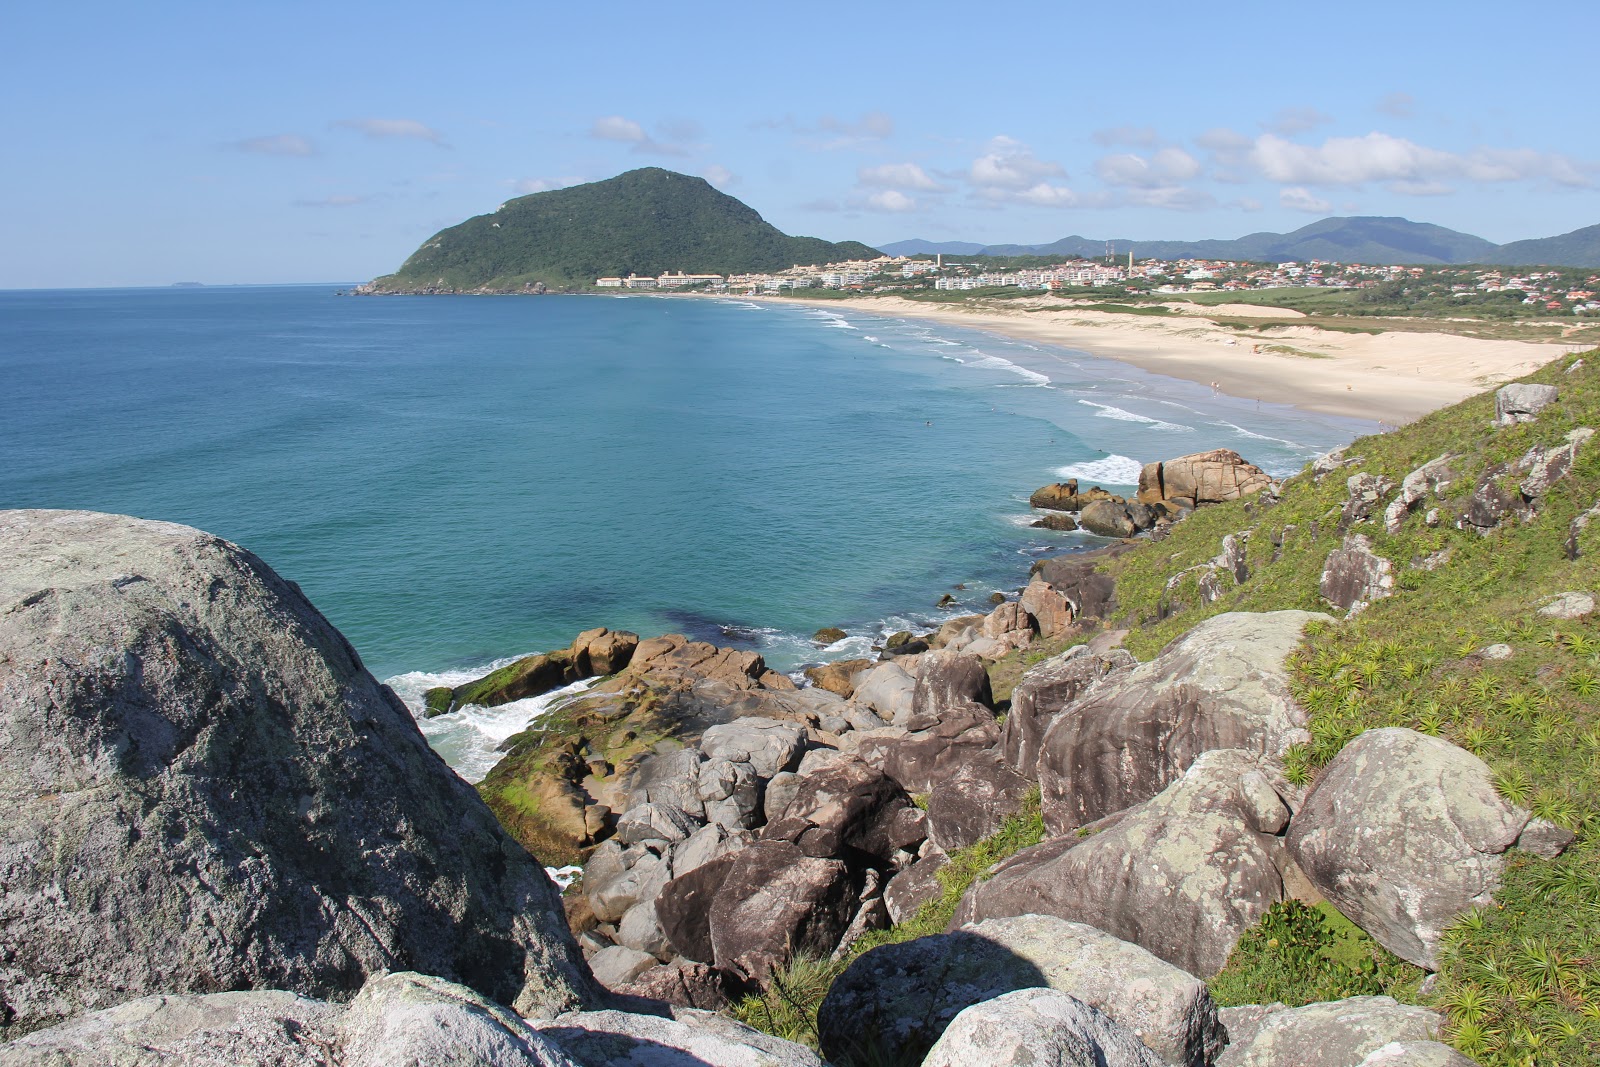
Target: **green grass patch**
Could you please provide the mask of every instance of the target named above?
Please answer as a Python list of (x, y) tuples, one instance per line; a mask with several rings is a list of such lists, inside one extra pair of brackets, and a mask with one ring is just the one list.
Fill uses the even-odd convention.
[(1353, 996), (1390, 995), (1402, 1000), (1414, 1000), (1425, 972), (1394, 957), (1326, 902), (1313, 907), (1292, 899), (1274, 904), (1260, 922), (1242, 936), (1223, 971), (1207, 983), (1219, 1007), (1280, 1002), (1290, 1007)]
[[(1374, 551), (1395, 564), (1395, 592), (1350, 620), (1312, 624), (1290, 663), (1293, 693), (1309, 715), (1310, 744), (1291, 751), (1285, 766), (1290, 778), (1305, 783), (1364, 729), (1398, 725), (1447, 739), (1484, 759), (1505, 798), (1579, 834), (1567, 856), (1552, 862), (1515, 852), (1495, 907), (1463, 920), (1449, 934), (1449, 956), (1427, 1001), (1448, 1012), (1447, 1040), (1488, 1067), (1533, 1064), (1600, 1065), (1600, 745), (1600, 617), (1560, 622), (1537, 615), (1541, 599), (1566, 590), (1600, 591), (1600, 528), (1584, 535), (1577, 560), (1564, 550), (1572, 519), (1600, 500), (1600, 443), (1589, 442), (1570, 473), (1543, 495), (1539, 512), (1525, 520), (1513, 518), (1486, 537), (1452, 522), (1484, 472), (1520, 457), (1535, 445), (1559, 445), (1576, 426), (1600, 429), (1600, 359), (1592, 352), (1575, 374), (1565, 358), (1524, 379), (1558, 386), (1562, 399), (1531, 424), (1492, 430), (1493, 393), (1483, 394), (1389, 434), (1359, 439), (1346, 450), (1355, 463), (1316, 482), (1306, 472), (1286, 481), (1281, 499), (1245, 501), (1201, 510), (1160, 541), (1110, 561), (1129, 649), (1144, 660), (1202, 620), (1228, 610), (1329, 609), (1317, 592), (1327, 555), (1343, 542), (1339, 511), (1348, 498), (1346, 479), (1360, 470), (1394, 481), (1435, 457), (1454, 453), (1453, 480), (1390, 535), (1378, 514), (1349, 528), (1371, 538)], [(1213, 558), (1224, 534), (1248, 532), (1248, 578), (1211, 603), (1203, 602), (1192, 578), (1169, 584), (1169, 576)], [(1221, 987), (1228, 997), (1247, 996), (1235, 983), (1282, 986), (1299, 996), (1322, 983), (1318, 962), (1297, 981), (1257, 945)], [(1493, 643), (1511, 646), (1511, 658), (1490, 661), (1477, 653)], [(1437, 507), (1442, 522), (1429, 528), (1423, 515)]]

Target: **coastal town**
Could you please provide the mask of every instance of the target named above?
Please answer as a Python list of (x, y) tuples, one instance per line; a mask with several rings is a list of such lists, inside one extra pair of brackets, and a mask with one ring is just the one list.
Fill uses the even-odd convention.
[(597, 278), (596, 289), (700, 291), (749, 295), (767, 295), (814, 289), (883, 295), (923, 290), (967, 292), (1009, 290), (1104, 295), (1239, 292), (1285, 288), (1314, 288), (1373, 291), (1375, 297), (1400, 288), (1462, 302), (1497, 294), (1521, 314), (1600, 315), (1600, 274), (1570, 269), (1520, 272), (1492, 267), (1374, 265), (1316, 260), (1267, 264), (1238, 261), (1195, 259), (1136, 261), (1131, 253), (1102, 260), (1074, 260), (1037, 267), (1000, 269), (985, 264), (889, 255), (810, 266), (796, 265), (780, 272), (719, 275), (666, 272), (656, 276), (629, 275)]

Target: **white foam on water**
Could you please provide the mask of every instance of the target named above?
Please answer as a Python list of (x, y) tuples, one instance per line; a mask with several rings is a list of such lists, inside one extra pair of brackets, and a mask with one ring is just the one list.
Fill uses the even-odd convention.
[(1020, 376), (1035, 384), (1042, 385), (1049, 385), (1051, 380), (1048, 376), (1021, 366), (1001, 357), (980, 353), (983, 358), (967, 364), (975, 368), (1003, 370)]
[(546, 867), (545, 870), (547, 874), (560, 890), (567, 889), (582, 871), (582, 867), (570, 865), (559, 868)]
[(1250, 439), (1268, 441), (1281, 444), (1294, 449), (1302, 449), (1306, 447), (1297, 442), (1287, 439), (1260, 434), (1224, 420), (1218, 420), (1217, 425), (1229, 428), (1240, 436)]
[(446, 715), (425, 718), (422, 695), (427, 689), (439, 686), (457, 686), (476, 679), (521, 657), (507, 657), (482, 668), (469, 671), (409, 672), (386, 681), (408, 707), (427, 741), (464, 780), (474, 783), (481, 781), (501, 758), (498, 746), (569, 697), (587, 690), (597, 679), (583, 680), (545, 694), (488, 708), (470, 705)]
[(835, 313), (820, 309), (811, 309), (806, 312), (808, 317), (819, 320), (824, 327), (840, 329), (857, 330), (858, 328), (850, 323), (841, 316)]
[(1081, 482), (1100, 482), (1115, 485), (1137, 485), (1143, 464), (1139, 461), (1116, 453), (1099, 459), (1064, 466), (1057, 469), (1056, 476), (1063, 480), (1076, 478)]
[(1134, 422), (1147, 425), (1153, 430), (1175, 432), (1192, 432), (1192, 427), (1137, 414), (1118, 407), (1080, 398), (1077, 402), (1097, 409), (1096, 416), (1121, 421)]

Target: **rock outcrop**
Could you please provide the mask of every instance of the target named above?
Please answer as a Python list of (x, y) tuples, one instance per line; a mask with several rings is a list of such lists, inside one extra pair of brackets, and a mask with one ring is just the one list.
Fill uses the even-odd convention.
[(1022, 989), (966, 1008), (955, 1017), (923, 1060), (922, 1067), (1044, 1067), (1161, 1067), (1161, 1060), (1124, 1027), (1099, 1010), (1067, 994), (1049, 989)]
[(822, 1048), (828, 1058), (840, 1059), (865, 1045), (891, 1046), (912, 1062), (931, 1048), (961, 1011), (1019, 989), (1044, 988), (1064, 993), (1100, 1011), (1139, 1039), (1164, 1065), (1210, 1064), (1226, 1040), (1205, 984), (1143, 950), (1090, 927), (1048, 916), (1031, 915), (970, 925), (955, 932), (872, 949), (856, 959), (834, 983), (817, 1016)]
[[(1246, 1039), (1232, 1042), (1219, 1059), (1215, 1067), (1360, 1067), (1369, 1062), (1368, 1057), (1394, 1042), (1430, 1042), (1443, 1020), (1438, 1014), (1427, 1009), (1398, 1003), (1388, 996), (1370, 996), (1320, 1003), (1269, 1012)], [(1410, 1067), (1411, 1060), (1388, 1060), (1395, 1067)], [(1374, 1065), (1386, 1062), (1379, 1058)]]
[(1534, 421), (1538, 414), (1559, 398), (1559, 389), (1555, 386), (1525, 383), (1512, 383), (1497, 390), (1495, 400), (1495, 421), (1497, 425), (1508, 426)]
[(1216, 449), (1161, 462), (1146, 464), (1140, 474), (1137, 497), (1140, 503), (1152, 504), (1162, 501), (1186, 501), (1192, 506), (1230, 501), (1260, 492), (1272, 483), (1270, 476), (1232, 450)]
[(1373, 553), (1370, 539), (1361, 534), (1346, 536), (1341, 547), (1328, 554), (1320, 580), (1319, 592), (1326, 601), (1350, 615), (1357, 614), (1375, 601), (1392, 595), (1395, 582), (1393, 567), (1390, 561)]
[(0, 977), (5, 1035), (150, 993), (272, 988), (317, 997), (349, 997), (375, 972), (421, 967), (533, 1015), (587, 1005), (596, 994), (541, 863), (506, 836), (479, 797), (430, 750), (403, 704), (363, 668), (354, 650), (292, 585), (242, 548), (188, 527), (85, 512), (0, 512)]
[(1256, 614), (1228, 613), (1208, 619), (1171, 644), (1158, 658), (1098, 687), (1059, 714), (1044, 737), (1038, 763), (1046, 825), (1053, 833), (1064, 833), (1152, 797), (1178, 778), (1201, 753), (1215, 749), (1238, 749), (1272, 757), (1305, 738), (1305, 715), (1290, 696), (1284, 662), (1308, 620), (1329, 617), (1296, 610)]
[(1091, 827), (1089, 836), (1052, 839), (1003, 861), (987, 880), (975, 882), (957, 918), (980, 920), (1027, 914), (1048, 914), (1084, 923), (1142, 947), (1171, 964), (1205, 978), (1220, 972), (1243, 931), (1258, 922), (1269, 906), (1283, 898), (1284, 849), (1278, 836), (1288, 824), (1290, 812), (1271, 785), (1267, 772), (1251, 755), (1234, 750), (1203, 753), (1179, 779), (1152, 799)]
[(1401, 727), (1366, 731), (1346, 746), (1319, 775), (1289, 829), (1288, 842), (1292, 855), (1313, 885), (1367, 933), (1399, 957), (1431, 970), (1437, 966), (1437, 954), (1443, 930), (1468, 909), (1487, 906), (1502, 881), (1506, 852), (1517, 840), (1529, 817), (1499, 797), (1484, 761), (1445, 741)]

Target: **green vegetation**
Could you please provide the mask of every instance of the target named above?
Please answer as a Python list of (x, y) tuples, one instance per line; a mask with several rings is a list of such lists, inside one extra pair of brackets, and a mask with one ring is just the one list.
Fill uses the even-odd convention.
[(396, 273), (375, 280), (373, 286), (386, 292), (423, 289), (517, 291), (538, 282), (557, 287), (590, 287), (597, 277), (635, 274), (655, 276), (663, 272), (717, 273), (785, 270), (792, 265), (877, 257), (876, 250), (855, 242), (836, 244), (813, 238), (786, 236), (737, 199), (716, 190), (703, 179), (656, 168), (642, 168), (602, 181), (507, 200), (497, 211), (466, 220), (429, 238)]
[(1412, 1002), (1425, 973), (1388, 953), (1326, 902), (1313, 907), (1292, 899), (1274, 904), (1260, 922), (1240, 939), (1225, 968), (1207, 984), (1219, 1006), (1282, 1003), (1291, 1007), (1354, 996), (1385, 995)]
[[(1486, 393), (1393, 433), (1361, 439), (1346, 450), (1353, 463), (1316, 483), (1306, 472), (1287, 481), (1279, 502), (1262, 499), (1203, 509), (1175, 528), (1170, 538), (1109, 561), (1132, 652), (1144, 659), (1203, 619), (1228, 610), (1327, 609), (1317, 593), (1323, 563), (1343, 539), (1338, 527), (1348, 476), (1359, 470), (1399, 481), (1422, 463), (1453, 453), (1453, 478), (1441, 494), (1389, 535), (1378, 518), (1355, 526), (1397, 570), (1395, 593), (1348, 621), (1313, 624), (1291, 662), (1295, 694), (1310, 716), (1311, 745), (1289, 753), (1288, 774), (1306, 783), (1352, 738), (1370, 727), (1403, 726), (1448, 739), (1487, 761), (1505, 798), (1580, 835), (1566, 856), (1552, 862), (1515, 852), (1494, 908), (1466, 917), (1451, 931), (1438, 983), (1426, 1001), (1449, 1013), (1448, 1040), (1486, 1065), (1600, 1065), (1600, 741), (1600, 618), (1559, 622), (1536, 614), (1542, 598), (1567, 590), (1600, 590), (1600, 529), (1584, 535), (1577, 560), (1568, 560), (1564, 547), (1571, 521), (1600, 498), (1600, 446), (1580, 450), (1572, 473), (1544, 494), (1541, 511), (1484, 536), (1449, 523), (1490, 465), (1509, 463), (1536, 445), (1555, 445), (1577, 426), (1600, 427), (1600, 358), (1589, 352), (1580, 371), (1563, 359), (1525, 380), (1558, 385), (1562, 400), (1532, 424), (1492, 430), (1493, 396)], [(1193, 573), (1169, 586), (1169, 577), (1214, 557), (1223, 534), (1248, 531), (1249, 579), (1209, 605), (1199, 597)], [(1230, 963), (1229, 997), (1248, 973), (1267, 983), (1270, 969), (1259, 951)], [(1498, 661), (1478, 654), (1497, 642), (1511, 646), (1511, 657)], [(1422, 512), (1436, 506), (1446, 521), (1429, 528)]]
[[(756, 1029), (816, 1048), (819, 1042), (815, 1015), (833, 982), (855, 958), (875, 947), (945, 932), (961, 899), (971, 885), (984, 877), (991, 866), (1023, 849), (1039, 843), (1045, 836), (1037, 787), (1025, 797), (1021, 811), (1006, 820), (995, 834), (951, 854), (949, 863), (938, 871), (941, 895), (923, 904), (910, 919), (890, 929), (870, 932), (852, 945), (838, 961), (822, 961), (801, 956), (773, 975), (769, 988), (763, 993), (747, 996), (730, 1009), (734, 1017)], [(870, 1067), (880, 1055), (888, 1062), (888, 1051), (862, 1050), (849, 1067)]]

